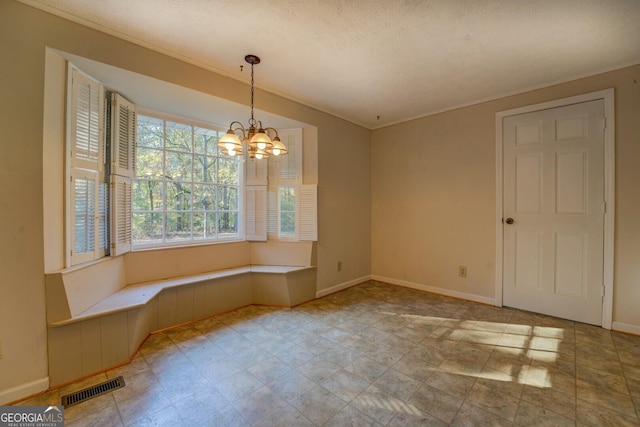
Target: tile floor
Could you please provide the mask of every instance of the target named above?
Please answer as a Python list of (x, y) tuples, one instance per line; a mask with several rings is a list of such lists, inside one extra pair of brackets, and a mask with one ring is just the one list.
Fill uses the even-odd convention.
[(66, 426), (334, 426), (490, 425), (581, 426), (640, 426), (640, 337), (629, 336), (578, 323), (506, 308), (498, 308), (375, 282), (369, 282), (289, 310), (252, 306), (150, 336), (131, 364), (19, 404), (59, 404), (60, 396), (122, 374), (127, 387), (65, 409)]

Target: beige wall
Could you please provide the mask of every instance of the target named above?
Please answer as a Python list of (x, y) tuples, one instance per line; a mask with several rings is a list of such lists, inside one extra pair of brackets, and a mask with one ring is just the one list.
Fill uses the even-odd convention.
[[(442, 288), (460, 293), (491, 297), (494, 285), (495, 232), (493, 225), (495, 214), (495, 141), (491, 139), (494, 133), (495, 120), (490, 113), (481, 114), (482, 106), (476, 106), (374, 131), (372, 136), (373, 146), (373, 205), (372, 262), (374, 275), (406, 282)], [(458, 277), (458, 265), (468, 266), (469, 277), (465, 280)]]
[[(0, 127), (2, 134), (0, 145), (0, 177), (3, 183), (0, 196), (0, 327), (3, 357), (0, 361), (0, 404), (41, 390), (47, 386), (47, 355), (44, 282), (43, 170), (51, 172), (51, 147), (43, 145), (44, 78), (45, 48), (49, 47), (166, 81), (243, 104), (247, 103), (247, 85), (62, 19), (11, 0), (0, 0), (0, 89), (4, 99), (0, 104)], [(317, 172), (306, 163), (305, 179), (317, 175), (319, 198), (319, 240), (317, 248), (318, 289), (329, 289), (368, 275), (370, 271), (370, 132), (363, 128), (274, 95), (257, 90), (261, 109), (317, 127)], [(342, 272), (335, 272), (335, 256), (340, 257), (346, 267)], [(60, 219), (46, 218), (47, 228), (60, 227)], [(47, 258), (51, 265), (58, 265), (63, 258), (57, 254)], [(59, 243), (53, 243), (47, 249), (58, 250)], [(59, 115), (51, 114), (46, 120), (58, 120)], [(340, 152), (336, 160), (330, 155), (334, 151)]]
[(0, 3), (0, 91), (2, 98), (0, 105), (0, 126), (1, 131), (0, 151), (0, 268), (0, 335), (3, 357), (0, 361), (0, 393), (9, 391), (15, 387), (42, 380), (47, 374), (44, 284), (42, 238), (42, 130), (44, 50), (41, 43), (33, 43), (24, 28), (30, 28), (29, 21), (25, 16), (15, 14), (16, 3), (4, 1)]
[[(614, 299), (613, 328), (640, 332), (640, 192), (640, 66), (635, 66), (436, 115), (377, 130), (372, 133), (372, 223), (372, 275), (390, 278), (396, 281), (439, 288), (448, 293), (466, 295), (479, 300), (493, 300), (495, 296), (495, 223), (496, 207), (495, 118), (497, 112), (609, 88), (615, 88), (616, 169)], [(468, 279), (458, 278), (458, 265), (468, 266)]]

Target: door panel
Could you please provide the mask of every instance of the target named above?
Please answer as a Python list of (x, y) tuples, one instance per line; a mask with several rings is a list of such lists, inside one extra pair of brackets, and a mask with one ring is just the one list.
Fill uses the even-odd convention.
[(516, 155), (515, 159), (516, 163), (515, 178), (516, 212), (520, 214), (540, 214), (542, 207), (542, 154), (525, 154), (523, 155)]
[(587, 297), (587, 288), (585, 280), (585, 268), (587, 264), (587, 258), (588, 238), (586, 234), (574, 235), (568, 235), (556, 233), (555, 240), (556, 244), (555, 251), (556, 264), (555, 285), (555, 293), (561, 295), (583, 298)]
[(542, 285), (541, 281), (543, 269), (542, 267), (543, 237), (543, 233), (534, 231), (522, 230), (518, 230), (514, 233), (515, 243), (515, 253), (514, 286), (521, 289), (542, 290)]
[(587, 215), (586, 202), (588, 195), (588, 178), (587, 174), (588, 166), (588, 153), (583, 150), (573, 152), (556, 153), (556, 214)]
[(602, 320), (604, 164), (604, 134), (603, 129), (604, 101), (597, 100), (588, 102), (507, 117), (503, 118), (503, 196), (504, 218), (513, 218), (513, 224), (504, 223), (503, 296), (504, 305), (588, 323), (600, 325)]

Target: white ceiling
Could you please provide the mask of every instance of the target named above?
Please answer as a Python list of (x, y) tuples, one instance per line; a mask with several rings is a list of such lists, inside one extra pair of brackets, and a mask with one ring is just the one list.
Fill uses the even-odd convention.
[[(25, 3), (245, 82), (251, 80), (248, 68), (240, 72), (246, 54), (256, 54), (263, 60), (255, 69), (256, 86), (373, 129), (446, 110), (622, 67), (640, 63), (640, 0), (220, 0), (21, 0)], [(256, 96), (256, 108), (260, 108), (260, 99)]]

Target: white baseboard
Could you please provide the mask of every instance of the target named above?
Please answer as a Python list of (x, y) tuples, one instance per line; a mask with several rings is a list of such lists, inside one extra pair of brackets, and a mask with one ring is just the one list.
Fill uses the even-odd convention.
[(622, 332), (628, 333), (640, 336), (640, 326), (636, 325), (628, 324), (620, 322), (614, 321), (612, 325), (612, 330)]
[(17, 401), (47, 390), (49, 387), (49, 377), (45, 377), (40, 379), (5, 390), (0, 391), (0, 406), (8, 403)]
[(370, 279), (382, 282), (415, 289), (451, 297), (492, 305), (496, 305), (495, 299), (481, 296), (473, 294), (469, 294), (461, 292), (443, 288), (426, 285), (418, 283), (385, 277), (376, 275), (372, 275)]
[(316, 298), (320, 298), (325, 296), (351, 287), (365, 282), (371, 280), (371, 276), (367, 275), (347, 282), (344, 282), (326, 289), (321, 290), (316, 292)]

